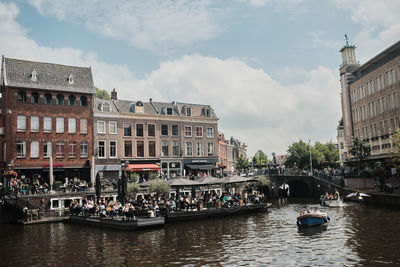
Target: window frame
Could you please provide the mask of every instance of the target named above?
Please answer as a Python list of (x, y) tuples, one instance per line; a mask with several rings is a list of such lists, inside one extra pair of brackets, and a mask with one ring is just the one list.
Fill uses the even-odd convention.
[[(97, 134), (106, 134), (106, 122), (104, 121), (97, 121)], [(103, 127), (103, 132), (100, 131), (101, 127), (100, 128), (100, 124), (103, 124), (102, 129)]]
[(77, 131), (76, 122), (76, 118), (68, 118), (68, 133), (71, 134), (75, 134)]
[[(118, 157), (117, 150), (117, 141), (115, 140), (110, 140), (109, 143), (109, 157), (112, 158), (116, 158)], [(112, 143), (115, 143), (115, 149), (114, 147), (115, 153), (115, 155), (112, 155), (113, 147), (112, 148)]]
[[(203, 126), (195, 126), (195, 128), (196, 132), (195, 130), (196, 137), (202, 138), (203, 136)], [(201, 131), (198, 131), (198, 129), (201, 129)], [(200, 133), (200, 135), (197, 134)]]
[[(88, 158), (89, 154), (89, 142), (87, 141), (80, 141), (80, 153), (79, 153), (81, 158)], [(86, 155), (85, 153), (86, 151)]]
[[(192, 126), (188, 125), (185, 125), (184, 128), (184, 136), (187, 137), (192, 137)], [(186, 130), (189, 129), (189, 132)], [(191, 132), (190, 133), (190, 134), (187, 133)]]
[[(123, 123), (123, 130), (124, 128), (123, 136), (126, 137), (131, 137), (132, 135), (132, 124), (130, 123)], [(129, 129), (129, 135), (126, 134), (126, 130), (127, 130)], [(129, 128), (127, 128), (124, 126), (129, 126)]]
[[(107, 153), (106, 146), (106, 141), (104, 140), (98, 140), (97, 143), (97, 158), (101, 159), (105, 159), (106, 157), (106, 151)], [(104, 143), (103, 144), (103, 148), (102, 146), (103, 149), (102, 156), (100, 155), (101, 149), (100, 142)]]
[[(56, 133), (60, 133), (60, 134), (65, 132), (65, 124), (64, 117), (56, 117)], [(57, 126), (62, 126), (62, 131), (60, 130), (59, 132), (59, 127)], [(62, 122), (61, 124), (61, 120), (62, 118)]]
[[(109, 134), (116, 134), (118, 133), (117, 126), (117, 121), (109, 121)], [(114, 127), (115, 131), (113, 133), (111, 126), (111, 125), (115, 125)]]
[[(136, 123), (135, 125), (136, 133), (136, 137), (144, 137), (144, 124), (142, 123)], [(139, 125), (141, 125), (141, 129), (138, 128)], [(141, 131), (141, 135), (139, 135), (140, 133), (140, 129)]]
[[(156, 125), (152, 123), (150, 124), (148, 124), (147, 131), (147, 136), (150, 137), (155, 137), (156, 135)], [(154, 133), (152, 136), (150, 133), (150, 126), (154, 127), (153, 128)]]
[[(30, 132), (39, 132), (40, 130), (40, 117), (36, 115), (31, 115), (30, 120)], [(36, 125), (33, 125), (34, 121)], [(34, 128), (34, 126), (37, 126), (37, 128)]]
[[(17, 115), (17, 132), (26, 132), (27, 128), (26, 130), (26, 116), (24, 115)], [(22, 128), (19, 126), (23, 126), (21, 125), (24, 124), (24, 127)], [(23, 117), (23, 121), (22, 119)]]
[[(48, 116), (44, 116), (43, 119), (43, 132), (46, 133), (51, 133), (52, 131), (52, 117)], [(49, 128), (45, 126), (48, 126), (48, 122), (47, 124), (46, 121), (49, 122), (50, 122), (50, 126)]]
[[(16, 157), (19, 158), (26, 158), (26, 153), (27, 149), (26, 144), (26, 140), (16, 140), (16, 144), (17, 146), (16, 151), (17, 149), (16, 153)], [(23, 149), (22, 150), (20, 153), (19, 151), (19, 147)]]

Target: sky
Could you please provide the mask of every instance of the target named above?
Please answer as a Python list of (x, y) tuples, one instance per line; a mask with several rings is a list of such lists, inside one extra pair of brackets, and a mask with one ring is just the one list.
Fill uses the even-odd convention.
[(341, 117), (339, 76), (338, 68), (341, 63), (340, 49), (345, 45), (344, 34), (349, 35), (350, 43), (357, 46), (356, 55), (361, 65), (400, 39), (400, 0), (191, 0), (117, 0), (113, 1), (95, 0), (38, 0), (14, 1), (0, 0), (0, 53), (7, 57), (86, 67), (91, 66), (95, 86), (110, 91), (115, 87), (119, 99), (148, 101), (150, 97), (155, 101), (169, 102), (173, 101), (211, 105), (219, 119), (218, 128), (227, 137), (233, 136), (246, 144), (249, 156), (262, 149), (270, 158), (272, 153), (285, 154), (288, 146), (299, 139), (306, 141), (336, 142), (336, 128)]

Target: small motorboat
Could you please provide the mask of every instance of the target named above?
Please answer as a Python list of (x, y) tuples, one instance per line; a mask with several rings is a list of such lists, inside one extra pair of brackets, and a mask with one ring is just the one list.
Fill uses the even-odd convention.
[(323, 194), (320, 199), (320, 203), (322, 206), (333, 207), (339, 207), (343, 206), (343, 202), (341, 198), (339, 196), (335, 198), (326, 198)]
[(298, 217), (297, 218), (297, 226), (300, 227), (310, 227), (323, 225), (327, 223), (330, 219), (326, 213), (312, 212), (311, 213), (307, 213), (303, 214)]

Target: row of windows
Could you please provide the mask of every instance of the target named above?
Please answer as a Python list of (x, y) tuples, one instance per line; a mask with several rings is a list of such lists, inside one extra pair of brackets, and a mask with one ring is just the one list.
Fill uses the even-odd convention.
[[(117, 141), (109, 141), (108, 147), (106, 147), (106, 141), (100, 139), (97, 144), (97, 158), (106, 158), (107, 156), (111, 158), (117, 158)], [(161, 157), (181, 157), (180, 143), (179, 141), (175, 141), (161, 140)], [(199, 156), (204, 156), (204, 144), (201, 142), (195, 142), (195, 151), (193, 151), (193, 142), (185, 142), (185, 156), (192, 156), (194, 155)], [(133, 142), (129, 140), (124, 140), (124, 157), (129, 158), (133, 157)], [(136, 157), (145, 157), (145, 141), (136, 141)], [(156, 141), (147, 141), (147, 147), (148, 157), (156, 157)], [(214, 155), (214, 142), (208, 142), (206, 149), (206, 155), (210, 156)]]
[[(179, 125), (161, 125), (161, 136), (169, 136), (171, 133), (171, 136), (179, 136)], [(124, 123), (123, 126), (124, 132), (124, 136), (127, 137), (132, 136), (132, 123)], [(136, 137), (144, 137), (144, 124), (136, 124)], [(147, 137), (155, 137), (155, 124), (147, 124)], [(98, 133), (106, 134), (106, 122), (102, 121), (98, 121)], [(109, 134), (117, 134), (117, 122), (113, 121), (109, 123)], [(204, 137), (203, 126), (195, 126), (195, 137)], [(184, 126), (184, 137), (192, 137), (192, 126)], [(206, 127), (206, 133), (207, 138), (214, 138), (214, 127)]]
[[(27, 117), (24, 115), (17, 115), (17, 132), (27, 132)], [(40, 132), (40, 116), (30, 116), (30, 132)], [(51, 133), (53, 130), (53, 117), (43, 117), (43, 133)], [(56, 133), (64, 133), (64, 125), (65, 127), (64, 121), (65, 117), (55, 117), (56, 127)], [(67, 118), (68, 128), (68, 133), (77, 133), (76, 124), (76, 118)], [(88, 119), (80, 119), (80, 134), (88, 134)]]
[[(354, 103), (383, 89), (386, 87), (390, 86), (398, 81), (399, 81), (398, 76), (396, 73), (396, 68), (394, 68), (383, 74), (379, 75), (374, 79), (360, 86), (351, 92), (351, 99), (352, 103)], [(398, 66), (399, 72), (400, 70), (400, 66)]]
[[(53, 148), (55, 148), (55, 154), (56, 158), (64, 158), (67, 154), (68, 158), (76, 158), (78, 153), (77, 148), (77, 141), (70, 141), (66, 143), (62, 141), (58, 141), (53, 144), (51, 141), (42, 142), (42, 146), (43, 148), (41, 156), (40, 153), (40, 141), (30, 141), (30, 158), (39, 158), (43, 155), (43, 158), (48, 158), (53, 155)], [(17, 140), (17, 158), (27, 158), (27, 142), (24, 140)], [(87, 141), (80, 141), (80, 149), (79, 153), (81, 158), (88, 158), (88, 145), (89, 145)]]
[[(35, 92), (34, 91), (31, 95), (30, 103), (40, 104), (40, 97), (39, 93)], [(20, 91), (17, 95), (17, 102), (25, 103), (27, 100), (26, 94), (24, 91)], [(76, 96), (72, 95), (68, 95), (67, 105), (71, 106), (75, 106), (77, 105), (77, 101)], [(48, 93), (44, 93), (44, 104), (53, 104), (53, 98), (52, 94)], [(56, 104), (59, 105), (64, 105), (65, 103), (65, 98), (63, 94), (60, 94), (56, 95)], [(88, 101), (86, 96), (81, 96), (79, 100), (79, 105), (82, 106), (88, 106)]]
[[(386, 96), (384, 96), (374, 101), (369, 102), (368, 105), (364, 105), (359, 108), (354, 109), (353, 112), (353, 119), (354, 123), (359, 123), (357, 122), (363, 121), (369, 118), (372, 118), (389, 110), (393, 110), (399, 108), (399, 99), (398, 92), (394, 92)], [(389, 103), (387, 103), (387, 98), (388, 100)]]
[(400, 117), (394, 117), (389, 120), (391, 121), (385, 120), (384, 120), (374, 123), (373, 124), (361, 127), (361, 129), (356, 129), (355, 132), (355, 136), (366, 139), (367, 138), (373, 138), (382, 135), (384, 135), (395, 132), (396, 130), (400, 128)]

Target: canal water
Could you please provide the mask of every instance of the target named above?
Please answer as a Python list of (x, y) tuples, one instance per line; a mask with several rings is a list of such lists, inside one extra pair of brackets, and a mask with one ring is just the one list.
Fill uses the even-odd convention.
[[(170, 224), (158, 229), (133, 232), (126, 232), (62, 223), (27, 226), (9, 225), (0, 225), (0, 265), (21, 266), (80, 266), (95, 265), (118, 266), (281, 266), (391, 266), (400, 265), (400, 210), (371, 207), (360, 204), (352, 204), (339, 208), (323, 208), (311, 200), (290, 200), (275, 202), (269, 213), (261, 213)], [(312, 207), (317, 206), (332, 218), (328, 226), (306, 229), (297, 229), (296, 218), (300, 209), (307, 206)]]

